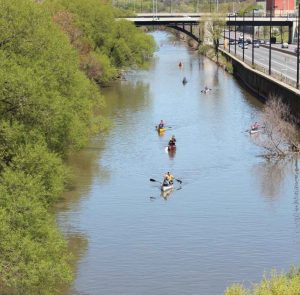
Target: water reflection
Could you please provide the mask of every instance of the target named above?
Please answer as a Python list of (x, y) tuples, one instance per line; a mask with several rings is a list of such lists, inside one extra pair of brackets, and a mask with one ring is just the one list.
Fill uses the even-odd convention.
[(294, 216), (297, 233), (300, 234), (300, 221), (299, 202), (299, 171), (298, 162), (298, 158), (297, 158), (295, 159), (294, 160), (294, 171), (295, 175), (294, 180)]
[(254, 172), (255, 178), (257, 182), (260, 182), (259, 186), (261, 189), (261, 195), (271, 200), (275, 200), (280, 197), (284, 179), (285, 179), (286, 169), (288, 162), (283, 160), (276, 160), (272, 161), (264, 161), (254, 168)]

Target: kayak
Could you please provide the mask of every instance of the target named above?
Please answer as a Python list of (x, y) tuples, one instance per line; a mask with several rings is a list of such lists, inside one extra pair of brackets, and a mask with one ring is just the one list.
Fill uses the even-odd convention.
[(251, 129), (250, 132), (250, 134), (255, 134), (261, 131), (259, 130), (261, 129)]
[(200, 92), (205, 94), (212, 90), (213, 89), (208, 88), (209, 89), (200, 90), (202, 91)]
[(168, 149), (169, 152), (174, 151), (176, 150), (176, 146), (174, 145), (170, 145), (169, 144)]
[(172, 184), (167, 186), (162, 185), (161, 187), (161, 191), (166, 192), (164, 191), (168, 191), (174, 188), (174, 185)]
[(158, 133), (162, 133), (165, 132), (166, 129), (164, 128), (157, 128)]

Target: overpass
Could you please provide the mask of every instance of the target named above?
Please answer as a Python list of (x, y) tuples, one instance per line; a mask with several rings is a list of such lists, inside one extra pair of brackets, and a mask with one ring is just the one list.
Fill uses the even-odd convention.
[[(136, 16), (128, 17), (124, 18), (135, 23), (136, 26), (164, 26), (172, 28), (182, 32), (186, 34), (195, 40), (199, 43), (201, 42), (198, 30), (195, 33), (195, 27), (199, 26), (200, 20), (205, 18), (205, 22), (209, 20), (210, 13), (159, 13), (155, 14), (149, 13), (144, 14), (137, 14)], [(270, 16), (254, 16), (254, 18), (249, 16), (239, 16), (236, 15), (232, 16), (225, 16), (226, 26), (253, 26), (257, 27), (262, 26), (289, 27), (289, 38), (288, 42), (291, 43), (296, 30), (296, 18), (289, 18), (286, 16), (278, 17), (280, 16), (272, 17), (272, 22)], [(224, 17), (221, 14), (220, 17)]]

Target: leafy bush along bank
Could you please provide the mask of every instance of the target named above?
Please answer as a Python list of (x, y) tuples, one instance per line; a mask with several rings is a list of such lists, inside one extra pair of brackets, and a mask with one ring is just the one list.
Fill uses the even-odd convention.
[(109, 5), (100, 5), (101, 1), (97, 0), (90, 0), (86, 1), (78, 0), (47, 0), (45, 5), (49, 6), (52, 11), (54, 21), (60, 25), (63, 31), (67, 33), (71, 43), (77, 50), (80, 56), (80, 65), (87, 75), (90, 78), (98, 83), (104, 83), (119, 75), (117, 69), (135, 66), (141, 66), (151, 57), (155, 47), (154, 39), (139, 30), (130, 22), (123, 20), (114, 21), (115, 14)]
[[(105, 120), (94, 113), (101, 114), (103, 100), (94, 81), (99, 82), (107, 81), (116, 75), (119, 68), (140, 65), (152, 55), (154, 42), (129, 24), (114, 22), (112, 10), (99, 1), (89, 0), (48, 1), (38, 4), (31, 0), (0, 0), (0, 294), (55, 294), (57, 290), (72, 280), (72, 274), (66, 242), (57, 228), (54, 217), (49, 211), (50, 207), (62, 194), (68, 174), (61, 159), (72, 149), (78, 149), (84, 146), (92, 132), (96, 132), (105, 126)], [(71, 21), (64, 26), (60, 22), (65, 17)]]

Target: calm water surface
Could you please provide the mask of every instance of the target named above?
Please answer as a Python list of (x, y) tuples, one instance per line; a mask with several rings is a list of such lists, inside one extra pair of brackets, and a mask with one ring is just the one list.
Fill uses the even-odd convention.
[[(73, 247), (79, 249), (79, 258), (75, 282), (66, 294), (95, 295), (182, 295), (221, 295), (228, 285), (235, 282), (242, 282), (249, 286), (260, 279), (264, 272), (269, 272), (273, 269), (288, 270), (291, 264), (299, 265), (300, 249), (300, 230), (297, 162), (281, 163), (267, 163), (259, 155), (263, 152), (251, 142), (251, 137), (245, 131), (258, 116), (262, 106), (256, 99), (251, 96), (229, 75), (210, 61), (198, 55), (179, 42), (174, 45), (167, 33), (155, 31), (154, 36), (159, 47), (150, 70), (130, 72), (126, 81), (119, 82), (103, 91), (108, 105), (106, 112), (115, 126), (105, 135), (96, 136), (85, 150), (73, 156), (70, 161), (76, 178), (75, 188), (68, 194), (58, 213), (58, 220), (64, 233), (73, 238)], [(182, 187), (176, 184), (178, 189), (168, 196), (160, 196), (159, 183), (149, 182), (150, 178), (161, 180), (164, 173), (169, 170), (183, 182)], [(164, 151), (171, 134), (176, 135), (178, 148), (175, 155), (169, 155)], [(171, 128), (162, 136), (158, 136), (153, 127), (163, 118)], [(205, 95), (200, 92), (206, 85), (214, 90)], [(87, 240), (87, 245), (83, 248), (78, 246), (80, 240)], [(186, 75), (188, 82), (184, 87), (181, 82)], [(178, 68), (179, 60), (184, 63), (183, 69)]]

